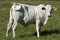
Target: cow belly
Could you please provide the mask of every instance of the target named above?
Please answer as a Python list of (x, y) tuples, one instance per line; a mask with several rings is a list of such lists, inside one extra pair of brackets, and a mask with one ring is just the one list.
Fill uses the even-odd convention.
[(28, 12), (24, 14), (26, 15), (25, 16), (23, 20), (26, 22), (30, 21), (35, 19), (35, 15), (33, 7), (29, 7), (31, 8), (28, 8)]
[(33, 8), (30, 8), (28, 11), (28, 17), (30, 20), (34, 19), (35, 13)]

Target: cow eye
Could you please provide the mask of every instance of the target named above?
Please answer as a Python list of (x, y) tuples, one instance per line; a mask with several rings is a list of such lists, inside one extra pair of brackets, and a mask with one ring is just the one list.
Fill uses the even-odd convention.
[(42, 7), (42, 10), (45, 10), (47, 8)]

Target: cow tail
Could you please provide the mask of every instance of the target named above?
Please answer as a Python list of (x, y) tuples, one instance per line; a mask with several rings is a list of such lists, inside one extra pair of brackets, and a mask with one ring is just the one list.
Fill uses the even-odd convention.
[(12, 16), (13, 9), (11, 7), (10, 12), (10, 17), (9, 22), (13, 22), (13, 14)]

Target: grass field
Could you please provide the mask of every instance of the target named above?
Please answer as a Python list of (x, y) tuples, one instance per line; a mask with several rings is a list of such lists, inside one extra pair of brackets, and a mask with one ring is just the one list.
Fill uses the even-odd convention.
[[(60, 1), (46, 1), (42, 0), (44, 1), (36, 0), (0, 0), (0, 40), (60, 40)], [(10, 30), (8, 38), (5, 37), (7, 26), (6, 26), (8, 22), (9, 18), (9, 10), (12, 4), (11, 3), (13, 2), (17, 2), (26, 4), (33, 5), (45, 4), (49, 4), (54, 6), (58, 8), (55, 12), (53, 10), (52, 15), (49, 20), (47, 24), (48, 25), (46, 25), (42, 27), (41, 28), (41, 35), (38, 39), (36, 36), (36, 31), (35, 24), (31, 24), (26, 28), (22, 27), (24, 26), (19, 23), (16, 29), (16, 38), (13, 39), (12, 34), (12, 30)]]

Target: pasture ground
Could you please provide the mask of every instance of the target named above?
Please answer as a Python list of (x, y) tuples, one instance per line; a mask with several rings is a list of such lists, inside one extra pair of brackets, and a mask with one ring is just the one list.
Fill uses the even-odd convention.
[[(44, 1), (38, 0), (0, 0), (0, 40), (60, 40), (60, 1), (48, 1), (42, 0)], [(36, 31), (35, 24), (30, 24), (27, 28), (23, 27), (24, 26), (19, 23), (16, 29), (16, 38), (13, 39), (12, 36), (12, 31), (10, 29), (8, 38), (6, 38), (6, 35), (5, 37), (7, 26), (5, 25), (7, 25), (9, 18), (9, 12), (11, 5), (12, 7), (12, 2), (17, 2), (26, 4), (33, 5), (45, 4), (49, 4), (54, 6), (58, 8), (55, 12), (53, 10), (52, 15), (49, 20), (47, 24), (47, 25), (41, 27), (41, 35), (38, 39), (36, 36)]]

